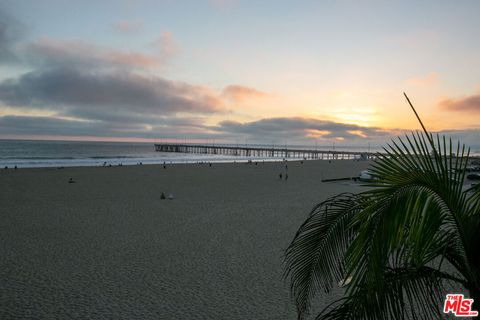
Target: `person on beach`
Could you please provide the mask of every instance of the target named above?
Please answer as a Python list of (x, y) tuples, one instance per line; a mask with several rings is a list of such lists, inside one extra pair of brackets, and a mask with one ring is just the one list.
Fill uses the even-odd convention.
[(279, 175), (279, 179), (282, 180), (283, 176), (281, 172)]
[(285, 180), (288, 180), (288, 173), (286, 173), (285, 176)]

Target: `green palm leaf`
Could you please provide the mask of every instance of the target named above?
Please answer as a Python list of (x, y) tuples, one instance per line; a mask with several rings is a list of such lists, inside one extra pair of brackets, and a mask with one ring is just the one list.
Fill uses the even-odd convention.
[(339, 300), (334, 304), (324, 309), (315, 319), (329, 319), (327, 320), (340, 319), (392, 319), (392, 320), (409, 318), (416, 319), (439, 319), (441, 312), (436, 300), (442, 299), (445, 293), (444, 284), (450, 281), (456, 281), (456, 279), (429, 267), (423, 267), (416, 269), (405, 269), (399, 268), (386, 270), (383, 275), (384, 281), (383, 286), (375, 290), (362, 288), (352, 295)]
[(359, 194), (341, 194), (317, 205), (299, 229), (286, 252), (285, 265), (285, 274), (291, 283), (291, 290), (300, 319), (307, 318), (314, 295), (321, 290), (329, 291), (334, 285), (343, 279), (352, 279), (347, 286), (345, 296), (323, 311), (316, 319), (371, 319), (438, 318), (444, 294), (443, 286), (445, 281), (453, 282), (464, 287), (472, 297), (480, 299), (480, 256), (477, 252), (480, 244), (480, 187), (465, 191), (463, 187), (469, 151), (458, 143), (454, 146), (451, 140), (429, 134), (418, 117), (424, 130), (393, 141), (372, 165), (370, 171), (375, 178), (374, 182), (369, 183), (370, 189)]

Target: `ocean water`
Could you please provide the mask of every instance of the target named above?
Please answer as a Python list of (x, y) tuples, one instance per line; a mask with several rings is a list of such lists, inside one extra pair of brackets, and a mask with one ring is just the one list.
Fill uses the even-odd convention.
[(105, 163), (108, 165), (135, 165), (139, 163), (146, 164), (173, 163), (218, 162), (222, 162), (247, 161), (251, 159), (263, 160), (280, 160), (277, 158), (264, 158), (242, 157), (218, 155), (196, 154), (189, 154), (165, 152), (156, 152), (153, 143), (102, 142), (66, 141), (42, 141), (20, 140), (0, 140), (0, 168), (9, 167), (50, 167), (83, 166), (101, 166)]
[[(279, 158), (262, 158), (216, 155), (172, 153), (156, 152), (153, 143), (102, 142), (66, 141), (41, 141), (19, 140), (0, 140), (0, 167), (50, 167), (73, 166), (100, 166), (104, 164), (119, 165), (134, 165), (140, 163), (146, 164), (173, 163), (218, 162), (227, 162), (255, 160), (283, 160)], [(309, 145), (297, 146), (287, 145), (288, 148), (314, 149), (321, 150), (342, 150), (367, 152), (375, 152), (382, 151), (380, 146), (317, 146)], [(480, 148), (472, 149), (474, 154), (480, 155)], [(253, 146), (259, 146), (272, 147), (272, 145), (249, 145)], [(277, 145), (276, 148), (285, 148)]]
[(100, 142), (66, 141), (41, 141), (19, 140), (0, 140), (0, 168), (17, 166), (20, 167), (49, 167), (72, 166), (100, 166), (105, 163), (108, 165), (134, 165), (140, 163), (146, 164), (167, 163), (186, 163), (202, 161), (228, 161), (227, 157), (215, 156), (156, 152), (153, 143)]

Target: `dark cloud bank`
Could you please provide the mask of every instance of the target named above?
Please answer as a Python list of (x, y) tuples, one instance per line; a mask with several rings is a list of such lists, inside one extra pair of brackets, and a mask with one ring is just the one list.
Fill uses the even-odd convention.
[(45, 38), (30, 42), (23, 42), (21, 24), (0, 10), (0, 66), (20, 65), (31, 70), (17, 77), (0, 81), (0, 104), (20, 110), (29, 111), (42, 110), (54, 115), (49, 117), (19, 116), (0, 116), (0, 135), (50, 135), (148, 138), (161, 135), (204, 135), (209, 132), (202, 126), (205, 116), (213, 114), (226, 112), (223, 100), (208, 88), (170, 80), (152, 75), (148, 71), (164, 62), (164, 57), (135, 52), (114, 50), (78, 41), (61, 41)]
[(23, 24), (7, 13), (0, 9), (0, 64), (17, 63), (17, 57), (15, 51), (14, 53), (14, 48), (18, 41), (21, 39), (25, 32), (25, 28)]
[(292, 139), (296, 140), (308, 136), (319, 139), (336, 139), (340, 138), (347, 139), (357, 139), (366, 136), (372, 138), (377, 138), (388, 137), (390, 133), (379, 128), (368, 128), (359, 126), (352, 124), (345, 124), (309, 118), (291, 117), (293, 118), (270, 118), (246, 123), (242, 123), (234, 121), (224, 121), (219, 124), (219, 130), (239, 135), (247, 135), (251, 137), (266, 137), (270, 138), (275, 137), (279, 139)]
[(177, 83), (156, 77), (151, 77), (125, 72), (106, 72), (82, 71), (72, 68), (53, 68), (55, 69), (39, 70), (27, 73), (16, 79), (10, 79), (0, 83), (0, 100), (7, 105), (22, 108), (30, 108), (54, 110), (70, 116), (77, 116), (92, 120), (108, 120), (110, 116), (118, 113), (127, 115), (142, 114), (146, 116), (155, 116), (181, 112), (196, 113), (210, 113), (222, 111), (222, 102), (213, 95), (197, 87), (182, 83)]

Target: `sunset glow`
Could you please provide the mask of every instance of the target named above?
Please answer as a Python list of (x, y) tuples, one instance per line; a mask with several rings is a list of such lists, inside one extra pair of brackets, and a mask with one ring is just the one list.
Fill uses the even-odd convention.
[(467, 131), (472, 140), (479, 138), (480, 82), (478, 75), (480, 46), (476, 38), (480, 25), (475, 14), (480, 8), (478, 2), (401, 1), (394, 4), (377, 1), (362, 3), (351, 1), (325, 2), (311, 1), (289, 2), (267, 1), (115, 1), (82, 1), (74, 4), (61, 1), (7, 1), (0, 8), (0, 138), (36, 138), (152, 141), (158, 139), (216, 140), (230, 142), (247, 138), (251, 141), (283, 141), (287, 131), (291, 142), (338, 141), (361, 144), (385, 141), (398, 132), (418, 129), (418, 125), (403, 97), (403, 92), (407, 92), (430, 129), (436, 131)]

